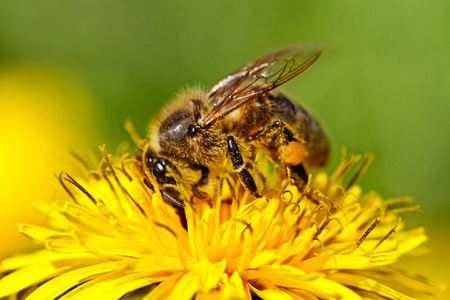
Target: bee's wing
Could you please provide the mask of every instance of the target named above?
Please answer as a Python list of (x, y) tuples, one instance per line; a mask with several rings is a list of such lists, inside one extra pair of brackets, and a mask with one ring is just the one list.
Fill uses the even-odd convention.
[(229, 75), (212, 87), (208, 93), (210, 99), (206, 105), (206, 110), (198, 124), (205, 130), (217, 121), (248, 102), (256, 99), (261, 95), (285, 83), (305, 70), (317, 60), (323, 50), (323, 44), (314, 43), (310, 44), (296, 45), (271, 52), (266, 54), (247, 64), (235, 72)]

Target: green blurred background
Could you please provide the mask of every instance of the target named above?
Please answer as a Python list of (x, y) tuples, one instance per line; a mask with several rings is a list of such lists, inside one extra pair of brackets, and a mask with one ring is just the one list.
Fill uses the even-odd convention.
[[(361, 181), (363, 188), (376, 190), (385, 198), (409, 195), (413, 197), (426, 213), (405, 215), (408, 227), (426, 226), (430, 236), (431, 256), (413, 267), (447, 281), (448, 256), (444, 250), (449, 246), (450, 212), (449, 206), (450, 180), (450, 2), (409, 0), (395, 1), (182, 1), (83, 1), (0, 1), (0, 68), (4, 80), (15, 79), (19, 90), (46, 88), (57, 90), (52, 99), (51, 109), (46, 109), (44, 97), (23, 104), (33, 111), (37, 120), (27, 125), (35, 139), (27, 144), (29, 151), (22, 155), (22, 162), (53, 159), (36, 155), (38, 148), (49, 149), (49, 140), (61, 140), (55, 146), (58, 153), (70, 148), (79, 151), (105, 143), (111, 152), (121, 141), (130, 139), (123, 128), (124, 119), (131, 118), (144, 136), (148, 120), (182, 87), (199, 83), (207, 88), (238, 67), (266, 52), (301, 42), (323, 42), (326, 48), (323, 56), (305, 73), (279, 89), (300, 102), (321, 121), (329, 136), (334, 150), (331, 166), (336, 166), (343, 145), (352, 153), (374, 152), (377, 158)], [(16, 141), (28, 139), (29, 130), (18, 131), (14, 139), (2, 139), (2, 147), (14, 150), (19, 147)], [(54, 117), (58, 116), (58, 122), (42, 130), (33, 127)], [(59, 172), (61, 168), (47, 163), (37, 174)], [(6, 110), (12, 103), (0, 98), (0, 110)], [(3, 128), (13, 128), (12, 122), (3, 120), (0, 124)], [(17, 122), (31, 119), (22, 115), (18, 108)], [(0, 204), (15, 202), (11, 195)], [(8, 170), (3, 167), (2, 175), (8, 178)], [(446, 256), (445, 269), (439, 258)]]

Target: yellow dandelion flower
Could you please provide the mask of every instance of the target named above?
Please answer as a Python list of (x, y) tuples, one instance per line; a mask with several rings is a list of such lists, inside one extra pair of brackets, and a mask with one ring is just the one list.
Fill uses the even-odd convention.
[(383, 201), (375, 192), (364, 194), (354, 181), (364, 170), (370, 158), (363, 159), (354, 176), (344, 186), (343, 177), (358, 158), (343, 160), (331, 177), (320, 171), (300, 192), (290, 179), (278, 180), (273, 185), (278, 188), (274, 196), (251, 200), (241, 185), (224, 171), (219, 196), (211, 201), (193, 201), (185, 207), (184, 214), (164, 201), (157, 187), (155, 193), (144, 183), (143, 175), (132, 158), (107, 155), (106, 150), (102, 148), (103, 155), (99, 169), (86, 171), (86, 177), (75, 178), (65, 173), (59, 179), (68, 197), (60, 197), (50, 205), (41, 205), (40, 209), (48, 220), (49, 229), (20, 223), (19, 231), (46, 248), (30, 254), (5, 259), (1, 265), (0, 297), (11, 295), (31, 299), (173, 299), (414, 299), (428, 296), (423, 280), (391, 267), (400, 257), (421, 245), (427, 238), (422, 228), (406, 230), (398, 214), (408, 211), (417, 211), (418, 207), (393, 209), (394, 205), (411, 202), (408, 197)]

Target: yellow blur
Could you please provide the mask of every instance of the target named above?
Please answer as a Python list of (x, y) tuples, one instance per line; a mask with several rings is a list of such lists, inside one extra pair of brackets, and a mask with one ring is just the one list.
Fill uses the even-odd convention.
[(0, 234), (1, 238), (0, 257), (4, 257), (25, 250), (25, 245), (30, 246), (30, 241), (17, 232), (16, 222), (22, 222), (42, 224), (45, 220), (34, 211), (33, 202), (38, 200), (43, 201), (51, 200), (53, 194), (56, 189), (57, 181), (54, 176), (63, 170), (67, 165), (64, 153), (71, 149), (85, 149), (93, 131), (88, 129), (92, 119), (88, 95), (74, 80), (60, 72), (43, 70), (35, 66), (20, 66), (0, 71), (0, 224)]

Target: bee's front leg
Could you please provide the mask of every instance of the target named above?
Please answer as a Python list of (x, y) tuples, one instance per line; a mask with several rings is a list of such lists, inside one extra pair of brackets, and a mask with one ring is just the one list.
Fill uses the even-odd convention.
[(228, 152), (230, 156), (232, 163), (233, 169), (238, 173), (242, 183), (248, 191), (252, 194), (257, 197), (261, 197), (258, 192), (256, 184), (253, 178), (250, 173), (245, 167), (244, 161), (241, 153), (239, 149), (238, 145), (233, 137), (234, 136), (228, 136), (227, 139)]
[[(177, 208), (184, 208), (185, 205), (183, 201), (174, 196), (166, 190), (160, 189), (161, 194), (163, 197), (163, 199), (174, 205)], [(155, 189), (149, 180), (145, 179), (144, 180), (144, 184), (148, 187), (149, 187), (154, 193)]]

